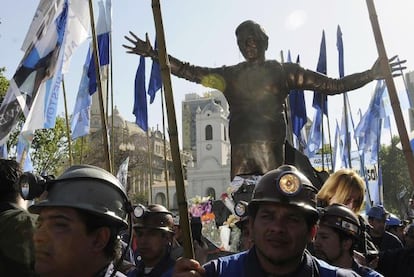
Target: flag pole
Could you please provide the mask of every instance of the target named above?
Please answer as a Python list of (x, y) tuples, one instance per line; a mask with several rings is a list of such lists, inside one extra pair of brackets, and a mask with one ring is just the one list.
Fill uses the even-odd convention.
[(347, 146), (346, 148), (348, 160), (348, 164), (349, 168), (352, 168), (351, 159), (351, 142), (349, 128), (348, 112), (349, 114), (348, 107), (348, 103), (349, 105), (348, 99), (347, 92), (344, 92), (343, 95), (344, 111), (344, 115), (345, 133), (346, 131), (345, 137), (345, 141), (347, 141)]
[(180, 225), (183, 231), (183, 238), (184, 256), (188, 258), (194, 258), (194, 253), (191, 229), (189, 222), (188, 205), (186, 198), (180, 153), (174, 103), (171, 81), (171, 72), (169, 60), (167, 53), (162, 20), (161, 9), (159, 0), (152, 0), (152, 6), (158, 44), (158, 58), (161, 68), (162, 80), (165, 90), (165, 99), (167, 112), (169, 131), (170, 142), (175, 174), (176, 190), (180, 219)]
[(413, 153), (410, 144), (408, 134), (406, 129), (395, 85), (392, 74), (391, 69), (388, 63), (388, 59), (385, 48), (377, 16), (376, 11), (373, 0), (366, 0), (367, 5), (370, 19), (376, 43), (377, 49), (381, 63), (382, 69), (385, 75), (385, 80), (387, 87), (396, 123), (402, 146), (403, 152), (405, 156), (411, 180), (411, 183), (414, 187), (414, 162)]
[[(285, 102), (285, 106), (284, 111), (285, 109), (286, 130), (286, 137), (288, 142), (294, 147), (293, 138), (293, 128), (291, 118), (291, 114), (290, 101), (289, 97), (286, 97)], [(284, 57), (283, 50), (280, 51), (281, 62), (283, 65), (284, 61)]]
[(71, 143), (71, 136), (69, 124), (68, 112), (67, 105), (67, 101), (65, 85), (64, 78), (62, 74), (62, 87), (64, 100), (65, 118), (66, 124), (66, 128), (68, 143), (69, 161), (71, 167), (73, 164), (72, 150)]
[(149, 196), (148, 203), (149, 204), (151, 204), (153, 202), (152, 191), (153, 180), (152, 163), (152, 149), (151, 147), (152, 143), (150, 143), (149, 132), (149, 130), (147, 130), (146, 134), (147, 142), (148, 156), (149, 174), (149, 183), (148, 190), (149, 188), (149, 193), (148, 198)]
[(110, 83), (111, 103), (111, 149), (112, 149), (111, 153), (112, 163), (115, 164), (115, 144), (114, 123), (114, 105), (113, 86), (114, 88), (113, 81), (113, 49), (112, 44), (113, 46), (112, 39), (112, 23), (111, 25), (111, 29), (109, 34), (110, 42), (109, 40), (110, 58), (110, 68), (109, 66), (110, 74)]
[(109, 153), (109, 147), (107, 131), (107, 124), (103, 100), (103, 95), (101, 79), (100, 68), (100, 64), (98, 51), (98, 47), (96, 31), (95, 27), (94, 18), (93, 5), (92, 0), (89, 0), (90, 21), (91, 25), (92, 34), (93, 50), (93, 55), (94, 59), (95, 69), (97, 84), (98, 91), (97, 92), (99, 96), (99, 102), (101, 119), (102, 129), (102, 133), (104, 148), (104, 157), (106, 165), (106, 170), (112, 173), (111, 159)]
[(164, 156), (164, 170), (166, 187), (166, 191), (167, 201), (166, 200), (167, 209), (171, 208), (170, 207), (169, 194), (169, 182), (168, 169), (167, 152), (166, 143), (166, 139), (165, 132), (166, 134), (165, 121), (165, 117), (164, 98), (163, 87), (161, 87), (161, 100), (162, 116), (162, 120), (163, 132), (164, 136), (163, 136)]

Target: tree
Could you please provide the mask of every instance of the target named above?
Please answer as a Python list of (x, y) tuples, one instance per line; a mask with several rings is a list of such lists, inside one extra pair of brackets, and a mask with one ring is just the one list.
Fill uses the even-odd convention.
[(56, 119), (55, 127), (51, 129), (44, 129), (36, 130), (31, 147), (32, 151), (31, 150), (32, 161), (37, 172), (57, 175), (67, 163), (68, 159), (68, 141), (66, 135), (66, 126), (65, 119), (58, 116)]
[(393, 137), (391, 141), (391, 145), (386, 146), (384, 145), (381, 146), (379, 158), (380, 158), (380, 164), (382, 168), (382, 174), (384, 198), (384, 206), (390, 211), (397, 214), (402, 217), (405, 215), (406, 207), (406, 198), (410, 195), (413, 190), (412, 184), (411, 183), (406, 161), (403, 152), (396, 146), (400, 141), (399, 137)]
[(0, 68), (0, 102), (1, 104), (7, 91), (9, 85), (9, 81), (7, 79), (4, 75), (3, 73), (7, 70), (3, 67), (4, 68)]

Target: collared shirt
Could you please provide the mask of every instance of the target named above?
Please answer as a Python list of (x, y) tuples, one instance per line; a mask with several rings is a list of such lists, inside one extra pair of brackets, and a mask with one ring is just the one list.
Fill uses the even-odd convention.
[[(254, 246), (253, 248), (245, 252), (240, 253), (220, 258), (212, 261), (203, 266), (206, 271), (205, 277), (215, 277), (217, 276), (224, 277), (238, 276), (243, 277), (270, 277), (271, 275), (263, 270), (258, 259), (255, 248)], [(283, 276), (290, 277), (296, 276), (305, 277), (316, 277), (318, 276), (323, 277), (334, 276), (338, 277), (343, 276), (360, 276), (351, 270), (342, 269), (332, 266), (310, 255), (309, 252), (305, 251), (302, 261), (295, 271)]]

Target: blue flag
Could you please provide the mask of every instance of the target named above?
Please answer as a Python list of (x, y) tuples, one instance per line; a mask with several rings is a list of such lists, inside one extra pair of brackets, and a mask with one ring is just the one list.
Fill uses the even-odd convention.
[(307, 146), (305, 150), (305, 154), (310, 158), (311, 158), (315, 155), (317, 150), (319, 150), (320, 147), (322, 142), (322, 138), (321, 129), (320, 127), (322, 123), (322, 117), (323, 115), (321, 110), (317, 109), (315, 112), (314, 117), (309, 136)]
[(344, 50), (343, 46), (342, 33), (339, 25), (338, 24), (337, 31), (337, 41), (338, 57), (339, 75), (340, 78), (344, 77)]
[[(110, 43), (109, 45), (111, 25), (110, 24), (110, 16), (106, 16), (108, 14), (110, 15), (110, 6), (104, 6), (103, 2), (99, 1), (99, 14), (97, 26), (97, 39), (99, 58), (99, 62), (100, 66), (108, 65), (110, 61), (109, 51)], [(97, 89), (97, 82), (95, 66), (95, 62), (92, 56), (90, 60), (88, 71), (89, 83), (89, 92), (91, 95), (95, 93)]]
[(23, 158), (25, 159), (23, 165), (23, 172), (31, 172), (34, 170), (30, 155), (29, 149), (30, 145), (28, 141), (25, 140), (23, 136), (19, 136), (19, 138), (16, 149), (17, 153), (16, 161), (20, 163)]
[(334, 172), (339, 168), (338, 163), (339, 165), (339, 161), (338, 157), (340, 156), (340, 147), (338, 144), (338, 143), (340, 140), (340, 130), (339, 125), (337, 120), (336, 119), (335, 137), (334, 141), (333, 154), (333, 164), (332, 162), (333, 172)]
[(7, 159), (8, 157), (8, 155), (7, 144), (2, 144), (4, 145), (0, 145), (0, 158)]
[[(292, 130), (298, 139), (298, 140), (302, 145), (304, 144), (303, 140), (301, 136), (301, 131), (307, 121), (306, 104), (305, 106), (304, 90), (292, 90), (289, 94), (289, 100), (291, 116), (292, 126)], [(300, 64), (300, 59), (298, 54), (297, 58), (296, 63)], [(289, 56), (288, 59), (289, 62)]]
[[(58, 76), (60, 76), (63, 59), (64, 40), (69, 9), (67, 0), (55, 7), (54, 13), (50, 14), (48, 20), (41, 25), (37, 31), (37, 35), (28, 47), (24, 57), (10, 82), (9, 88), (3, 101), (0, 107), (0, 116), (2, 119), (0, 123), (0, 144), (5, 144), (10, 133), (16, 126), (22, 112), (27, 118), (35, 112), (37, 121), (41, 120), (40, 127), (44, 127), (45, 118), (48, 114), (45, 108), (33, 110), (31, 107), (36, 105), (36, 101), (43, 105), (46, 101), (46, 81), (53, 79), (57, 81), (53, 83), (58, 86), (60, 84)], [(38, 98), (39, 90), (42, 90), (42, 99)], [(29, 124), (29, 119), (27, 119), (25, 124)]]
[[(155, 98), (156, 92), (162, 87), (162, 83), (160, 67), (159, 63), (157, 61), (153, 60), (150, 77), (148, 89), (148, 94), (150, 97), (150, 104), (152, 104)], [(154, 49), (157, 49), (157, 41), (155, 38), (155, 44)]]
[(350, 160), (349, 153), (348, 149), (350, 149), (350, 134), (347, 130), (346, 125), (346, 118), (345, 110), (344, 110), (342, 114), (341, 126), (340, 131), (340, 146), (341, 162), (341, 166), (346, 168), (350, 168), (351, 167), (349, 163)]
[(384, 106), (381, 104), (382, 100), (386, 87), (384, 80), (379, 80), (376, 85), (375, 92), (372, 98), (366, 113), (362, 116), (361, 120), (355, 130), (354, 135), (358, 142), (358, 149), (360, 152), (365, 154), (365, 161), (376, 164), (378, 160), (378, 155), (380, 144), (381, 124), (382, 120), (385, 116)]
[(136, 118), (136, 123), (140, 128), (146, 132), (148, 131), (148, 121), (147, 100), (145, 84), (145, 57), (141, 56), (139, 65), (136, 73), (135, 82), (135, 96), (133, 112)]
[[(71, 124), (72, 140), (89, 134), (90, 128), (90, 110), (92, 103), (92, 95), (96, 90), (97, 85), (94, 61), (92, 54), (92, 47), (90, 45), (86, 58), (80, 83), (73, 113), (71, 120)], [(110, 1), (107, 1), (107, 6), (103, 6), (103, 2), (99, 1), (99, 12), (97, 28), (97, 35), (100, 63), (102, 67), (109, 64), (109, 33), (111, 28), (110, 24), (111, 20)], [(103, 67), (101, 71), (104, 71)]]
[[(327, 75), (327, 65), (326, 46), (325, 37), (325, 33), (323, 30), (322, 37), (322, 38), (320, 46), (320, 51), (318, 63), (317, 68), (317, 72)], [(315, 91), (314, 94), (313, 102), (312, 106), (316, 109), (323, 110), (324, 114), (328, 115), (327, 104), (327, 96)]]

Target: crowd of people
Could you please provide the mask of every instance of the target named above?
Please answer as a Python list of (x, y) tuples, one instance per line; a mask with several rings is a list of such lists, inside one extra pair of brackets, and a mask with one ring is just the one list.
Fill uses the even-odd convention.
[[(375, 79), (384, 78), (380, 64), (387, 61), (378, 60), (370, 70), (336, 79), (303, 68), (296, 64), (265, 60), (268, 38), (261, 26), (252, 21), (245, 21), (236, 29), (237, 43), (246, 61), (237, 65), (212, 68), (192, 66), (170, 56), (172, 74), (222, 91), (230, 104), (231, 177), (261, 175), (245, 206), (246, 212), (235, 225), (241, 229), (239, 251), (218, 258), (207, 255), (208, 242), (201, 236), (194, 241), (195, 259), (181, 258), (183, 251), (181, 241), (182, 232), (171, 211), (159, 204), (131, 203), (124, 188), (116, 177), (99, 167), (88, 165), (73, 165), (57, 178), (46, 182), (45, 191), (29, 208), (21, 196), (20, 180), (22, 173), (19, 163), (9, 160), (0, 160), (0, 276), (85, 276), (108, 277), (113, 276), (148, 277), (171, 276), (177, 277), (194, 276), (409, 276), (414, 270), (414, 230), (413, 225), (407, 226), (400, 238), (391, 232), (399, 228), (391, 228), (389, 213), (381, 206), (373, 206), (365, 218), (362, 213), (366, 187), (361, 177), (352, 170), (344, 169), (333, 173), (319, 190), (297, 167), (284, 164), (284, 148), (286, 128), (284, 102), (291, 89), (315, 89), (324, 94), (335, 94), (358, 88)], [(158, 59), (157, 50), (131, 33), (133, 38), (126, 37), (134, 46), (124, 46), (132, 53)], [(193, 228), (202, 228), (202, 223), (192, 218)]]
[[(283, 165), (263, 175), (255, 185), (250, 201), (245, 202), (246, 213), (240, 216), (235, 226), (241, 230), (239, 251), (216, 258), (207, 255), (206, 237), (194, 243), (196, 255), (194, 259), (183, 258), (182, 233), (179, 223), (172, 212), (160, 204), (131, 203), (123, 187), (116, 177), (103, 169), (89, 165), (74, 165), (57, 178), (48, 182), (45, 191), (35, 203), (27, 207), (21, 196), (20, 179), (22, 172), (18, 163), (13, 160), (0, 159), (1, 196), (0, 227), (0, 276), (152, 276), (340, 276), (410, 276), (413, 269), (414, 245), (414, 223), (407, 224), (381, 206), (372, 206), (364, 216), (361, 212), (366, 187), (362, 179), (354, 170), (341, 169), (331, 175), (319, 191), (297, 168), (291, 165)], [(202, 228), (202, 222), (193, 219), (192, 226)]]

